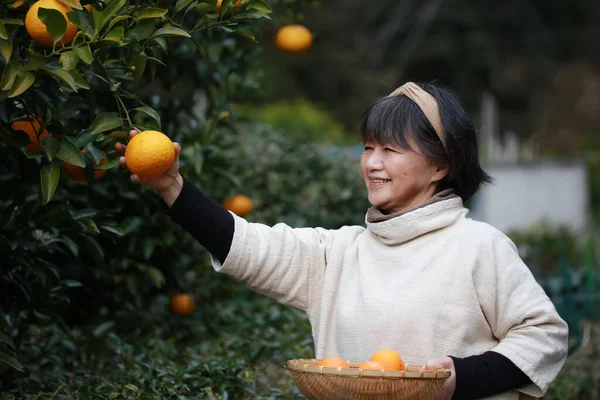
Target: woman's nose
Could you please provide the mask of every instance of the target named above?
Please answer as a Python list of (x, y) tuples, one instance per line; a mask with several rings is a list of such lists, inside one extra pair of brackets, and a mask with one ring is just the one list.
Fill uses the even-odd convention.
[(367, 161), (367, 166), (369, 170), (377, 170), (382, 168), (383, 166), (382, 159), (378, 151), (373, 151), (369, 156), (368, 160)]

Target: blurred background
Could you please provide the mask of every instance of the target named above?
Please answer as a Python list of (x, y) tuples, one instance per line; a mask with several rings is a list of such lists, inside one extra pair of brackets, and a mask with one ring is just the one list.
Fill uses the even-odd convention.
[[(359, 126), (366, 107), (407, 81), (436, 81), (453, 89), (462, 99), (476, 127), (483, 168), (496, 179), (469, 202), (470, 217), (490, 223), (514, 239), (519, 252), (570, 327), (570, 357), (545, 399), (600, 399), (600, 61), (600, 1), (514, 0), (492, 3), (455, 0), (383, 0), (376, 2), (352, 0), (245, 0), (239, 4), (226, 0), (218, 11), (215, 0), (92, 1), (111, 28), (76, 44), (78, 55), (89, 45), (91, 59), (67, 66), (65, 55), (43, 50), (30, 39), (22, 23), (34, 0), (0, 0), (0, 16), (8, 34), (0, 33), (1, 74), (8, 75), (7, 51), (20, 55), (26, 68), (20, 76), (35, 77), (22, 92), (24, 79), (1, 79), (0, 121), (0, 397), (37, 399), (72, 398), (231, 398), (280, 399), (303, 398), (282, 365), (290, 358), (314, 358), (311, 330), (304, 315), (256, 294), (211, 270), (206, 251), (164, 215), (156, 194), (130, 182), (127, 172), (117, 169), (114, 141), (125, 141), (128, 129), (159, 129), (182, 144), (181, 172), (219, 203), (240, 198), (248, 221), (332, 228), (363, 223), (368, 203), (358, 164), (361, 150)], [(86, 150), (85, 178), (77, 180), (65, 166), (74, 157), (57, 150), (56, 140), (41, 140), (40, 150), (27, 149), (10, 125), (26, 111), (39, 116), (53, 137)], [(312, 33), (312, 46), (294, 54), (282, 50), (275, 40), (281, 26), (301, 23)], [(195, 308), (172, 308), (177, 293), (195, 301)], [(109, 161), (101, 175), (92, 172), (105, 156)], [(78, 14), (83, 30), (87, 14)]]

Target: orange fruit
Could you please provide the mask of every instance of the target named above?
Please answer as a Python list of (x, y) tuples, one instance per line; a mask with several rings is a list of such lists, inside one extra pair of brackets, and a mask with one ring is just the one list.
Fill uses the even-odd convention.
[(395, 351), (390, 349), (383, 349), (376, 352), (370, 359), (370, 361), (375, 361), (387, 366), (391, 370), (402, 370), (406, 368), (403, 361), (399, 354)]
[[(72, 180), (79, 182), (87, 182), (87, 177), (85, 173), (85, 168), (81, 167), (65, 162), (63, 166), (66, 173)], [(93, 176), (95, 181), (101, 178), (106, 174), (106, 170), (94, 170)], [(93, 168), (104, 165), (108, 163), (108, 159), (105, 153), (102, 152), (103, 156), (103, 160), (98, 165), (94, 160), (93, 164)], [(87, 152), (84, 148), (81, 153), (85, 156)]]
[(11, 6), (13, 8), (17, 8), (23, 5), (24, 3), (25, 5), (25, 0), (17, 0), (13, 2)]
[(328, 367), (335, 368), (350, 368), (350, 366), (348, 362), (343, 359), (339, 357), (330, 357), (324, 359), (318, 363), (318, 366)]
[(18, 131), (22, 131), (26, 132), (30, 139), (31, 143), (27, 145), (27, 148), (32, 151), (42, 151), (42, 147), (38, 142), (45, 137), (52, 136), (45, 128), (40, 134), (40, 129), (42, 118), (39, 116), (23, 116), (23, 118), (27, 118), (27, 120), (22, 120), (13, 122), (11, 126), (13, 130)]
[[(217, 0), (216, 6), (217, 10), (221, 11), (222, 5), (223, 0)], [(237, 0), (234, 4), (234, 6), (237, 6), (241, 4), (242, 0)]]
[(247, 196), (243, 194), (239, 194), (228, 198), (224, 200), (222, 204), (224, 208), (228, 210), (241, 217), (245, 217), (252, 211), (253, 207), (252, 200)]
[(56, 45), (60, 47), (69, 42), (74, 38), (78, 30), (77, 26), (71, 23), (68, 18), (67, 13), (73, 9), (56, 0), (39, 0), (31, 6), (26, 15), (25, 22), (26, 29), (31, 38), (37, 42), (45, 46), (53, 46), (53, 41), (50, 35), (47, 31), (47, 27), (40, 19), (38, 15), (39, 8), (52, 9), (59, 11), (63, 15), (67, 22), (67, 27), (61, 40)]
[(376, 361), (367, 361), (359, 366), (359, 368), (363, 369), (372, 370), (384, 370), (389, 369), (386, 365), (380, 362)]
[(92, 10), (92, 4), (87, 4), (82, 6), (89, 12), (93, 11)]
[(287, 25), (280, 28), (277, 33), (275, 39), (277, 47), (283, 52), (290, 53), (301, 53), (309, 49), (312, 44), (312, 34), (305, 26), (296, 24), (294, 25)]
[(170, 308), (173, 314), (180, 316), (186, 316), (191, 315), (195, 308), (195, 303), (191, 296), (187, 294), (179, 294), (174, 296), (173, 296), (170, 302)]
[(125, 152), (125, 156), (127, 167), (131, 172), (142, 177), (150, 177), (160, 175), (170, 168), (175, 159), (175, 149), (173, 143), (169, 137), (159, 131), (148, 130), (139, 133), (132, 138), (127, 145)]

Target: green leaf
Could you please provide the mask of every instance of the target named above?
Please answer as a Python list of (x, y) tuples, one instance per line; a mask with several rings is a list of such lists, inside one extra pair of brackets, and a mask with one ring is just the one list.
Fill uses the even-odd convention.
[(96, 32), (100, 32), (101, 29), (105, 26), (107, 21), (113, 17), (126, 3), (126, 0), (115, 0), (107, 7), (102, 12), (98, 12), (95, 8), (92, 9)]
[(172, 27), (168, 27), (166, 28), (161, 28), (154, 32), (150, 38), (165, 37), (169, 37), (174, 36), (191, 38), (190, 34), (183, 30), (179, 28)]
[(136, 385), (130, 384), (126, 384), (123, 386), (130, 390), (134, 392), (138, 392), (139, 390), (139, 389)]
[(111, 20), (111, 21), (108, 26), (109, 31), (115, 24), (116, 24), (124, 20), (130, 19), (134, 18), (132, 16), (128, 15), (120, 15)]
[(62, 280), (61, 283), (68, 287), (72, 288), (75, 287), (81, 287), (83, 286), (81, 282), (73, 280)]
[(193, 2), (195, 0), (178, 0), (176, 3), (173, 13), (174, 15), (176, 14)]
[(90, 87), (86, 80), (81, 76), (77, 70), (74, 69), (69, 71), (69, 73), (75, 82), (76, 86), (80, 88), (86, 89), (90, 89)]
[(251, 0), (249, 4), (249, 7), (261, 12), (266, 13), (271, 13), (272, 11), (271, 7), (265, 2), (262, 0)]
[(236, 30), (235, 33), (248, 38), (255, 42), (256, 42), (255, 36), (254, 35), (250, 30), (246, 29), (238, 29), (240, 30)]
[(97, 326), (92, 332), (93, 336), (98, 337), (105, 335), (115, 324), (115, 322), (113, 321), (107, 321)]
[(42, 206), (46, 204), (50, 201), (54, 194), (58, 184), (60, 176), (60, 169), (59, 165), (55, 164), (49, 164), (41, 168), (40, 173), (41, 183), (41, 187), (43, 198)]
[(40, 7), (38, 10), (38, 16), (42, 22), (47, 26), (46, 30), (50, 35), (54, 43), (59, 42), (62, 38), (67, 28), (67, 21), (61, 12), (54, 9), (48, 9)]
[(20, 372), (24, 372), (24, 368), (23, 367), (17, 360), (17, 359), (12, 356), (5, 353), (0, 353), (0, 362), (8, 365)]
[(24, 20), (19, 18), (5, 18), (2, 22), (6, 25), (13, 25), (24, 26)]
[(168, 10), (169, 9), (153, 8), (146, 8), (135, 15), (135, 18), (138, 20), (153, 18), (159, 18), (167, 14)]
[(0, 39), (7, 40), (9, 38), (6, 30), (4, 24), (0, 18)]
[(147, 62), (147, 57), (145, 53), (141, 52), (138, 52), (134, 57), (132, 61), (132, 67), (134, 79), (135, 83), (139, 81), (143, 75)]
[(220, 14), (219, 10), (215, 9), (217, 8), (206, 3), (199, 3), (195, 8), (196, 12), (201, 15), (205, 15), (209, 17), (214, 18), (218, 17)]
[(12, 53), (13, 48), (12, 41), (13, 40), (6, 40), (0, 39), (0, 54), (4, 59), (7, 64), (10, 60)]
[(62, 138), (64, 139), (60, 139), (60, 143), (58, 148), (54, 156), (68, 163), (84, 168), (85, 166), (85, 161), (83, 156), (79, 148), (73, 143), (67, 139)]
[(33, 313), (38, 319), (43, 320), (51, 320), (51, 317), (48, 316), (36, 310), (33, 310)]
[(154, 267), (150, 267), (149, 269), (148, 267), (148, 273), (153, 281), (156, 287), (159, 288), (165, 283), (165, 279), (164, 276), (161, 271)]
[(102, 132), (122, 126), (122, 120), (116, 112), (105, 112), (97, 116), (89, 129), (91, 134)]
[(4, 70), (2, 76), (0, 80), (0, 90), (7, 90), (11, 89), (20, 71), (20, 65), (16, 62), (12, 61), (14, 62), (10, 62)]
[(143, 106), (143, 107), (134, 108), (134, 109), (130, 111), (139, 111), (146, 114), (152, 118), (157, 122), (158, 128), (160, 131), (161, 127), (161, 120), (160, 116), (157, 111), (152, 108), (147, 106)]
[(18, 75), (13, 84), (9, 92), (8, 98), (10, 98), (18, 96), (25, 92), (35, 81), (35, 77), (33, 73), (26, 71), (21, 71)]
[(3, 343), (7, 345), (13, 349), (15, 349), (15, 345), (13, 341), (4, 333), (1, 330), (0, 332), (0, 343)]
[(75, 9), (82, 10), (83, 8), (80, 2), (80, 0), (58, 0), (62, 3)]
[(106, 225), (101, 225), (100, 228), (115, 235), (119, 237), (121, 237), (124, 235), (123, 233), (118, 227)]
[(45, 56), (36, 52), (31, 49), (27, 49), (27, 59), (26, 63), (24, 67), (27, 71), (33, 71), (37, 70), (43, 66), (45, 62)]
[(148, 39), (152, 34), (155, 30), (156, 25), (155, 21), (148, 19), (142, 20), (137, 22), (134, 32), (136, 37), (138, 41), (142, 41)]
[(49, 68), (43, 68), (47, 71), (67, 84), (73, 91), (77, 92), (78, 87), (70, 73), (61, 69), (51, 67)]
[(64, 71), (69, 71), (76, 67), (79, 60), (79, 58), (78, 54), (74, 51), (66, 51), (62, 53), (61, 54), (59, 60), (60, 63)]
[(89, 45), (88, 44), (84, 44), (75, 48), (74, 50), (82, 61), (89, 65), (93, 62), (94, 58), (91, 50)]
[(254, 11), (252, 12), (251, 12), (244, 14), (243, 15), (244, 18), (253, 19), (260, 19), (264, 18), (267, 19), (271, 19), (268, 15), (262, 12), (258, 11)]
[(73, 10), (66, 13), (70, 22), (77, 26), (81, 32), (91, 35), (95, 35), (95, 25), (92, 13), (91, 13), (86, 10)]
[(47, 156), (50, 161), (53, 159), (60, 145), (60, 140), (53, 136), (51, 137), (47, 137), (42, 140), (42, 147), (45, 151)]
[(106, 40), (115, 42), (119, 44), (123, 44), (124, 35), (124, 31), (123, 27), (120, 26), (113, 29), (105, 35), (103, 39)]
[(100, 170), (106, 170), (118, 167), (119, 165), (119, 158), (114, 158), (116, 159), (113, 159), (107, 163), (101, 166), (96, 167), (95, 169)]

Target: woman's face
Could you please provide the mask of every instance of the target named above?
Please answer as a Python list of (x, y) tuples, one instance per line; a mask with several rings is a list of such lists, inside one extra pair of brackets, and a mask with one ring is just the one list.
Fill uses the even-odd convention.
[[(361, 168), (367, 189), (369, 202), (374, 206), (387, 212), (406, 212), (420, 205), (435, 194), (437, 183), (447, 174), (447, 167), (430, 163), (420, 154), (412, 150), (393, 145), (367, 142), (364, 146), (364, 150), (361, 157)], [(418, 151), (418, 146), (409, 140), (410, 147)]]

